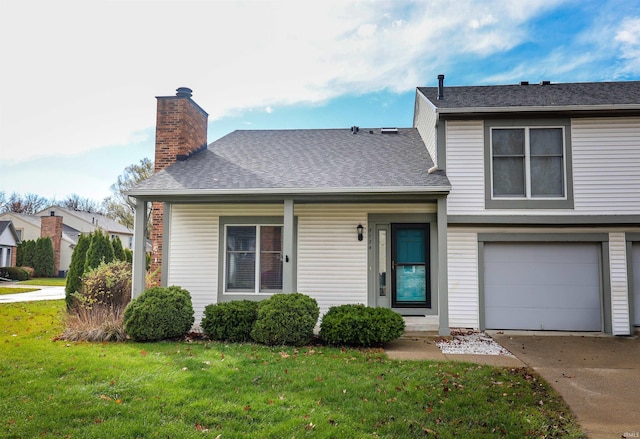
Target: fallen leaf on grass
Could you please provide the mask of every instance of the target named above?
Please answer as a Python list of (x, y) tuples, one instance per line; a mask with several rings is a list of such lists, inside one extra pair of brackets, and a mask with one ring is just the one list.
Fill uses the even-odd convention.
[(196, 430), (199, 431), (204, 432), (208, 432), (209, 430), (208, 428), (198, 423), (196, 423), (195, 426)]

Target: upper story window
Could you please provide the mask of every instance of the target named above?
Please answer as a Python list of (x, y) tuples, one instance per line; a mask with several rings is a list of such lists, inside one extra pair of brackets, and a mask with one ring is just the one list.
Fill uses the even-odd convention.
[(485, 121), (485, 158), (486, 208), (573, 208), (573, 198), (570, 156), (570, 122), (564, 119), (559, 121), (554, 120), (516, 121)]

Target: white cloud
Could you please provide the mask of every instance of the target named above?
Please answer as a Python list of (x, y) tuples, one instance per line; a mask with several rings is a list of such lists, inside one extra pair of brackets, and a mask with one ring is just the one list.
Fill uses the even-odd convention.
[(107, 145), (126, 144), (155, 123), (155, 95), (172, 95), (179, 85), (194, 89), (194, 99), (209, 112), (211, 120), (248, 108), (270, 108), (297, 103), (319, 103), (346, 93), (358, 94), (385, 89), (401, 92), (434, 82), (436, 74), (460, 57), (501, 53), (527, 40), (526, 21), (555, 6), (559, 1), (514, 2), (509, 0), (400, 2), (329, 0), (308, 2), (294, 1), (207, 1), (193, 2), (143, 1), (95, 2), (64, 0), (39, 2), (37, 15), (31, 2), (10, 1), (3, 3), (3, 15), (12, 17), (0, 30), (1, 39), (12, 43), (4, 46), (3, 80), (1, 135), (2, 161), (14, 162), (40, 156), (73, 154)]
[(620, 58), (625, 61), (625, 65), (620, 69), (622, 73), (640, 73), (640, 17), (627, 18), (622, 24), (621, 28), (617, 33), (614, 40), (619, 44)]

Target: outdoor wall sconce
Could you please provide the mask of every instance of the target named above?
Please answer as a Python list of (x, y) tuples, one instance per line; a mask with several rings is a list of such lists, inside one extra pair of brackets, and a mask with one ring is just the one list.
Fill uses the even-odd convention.
[(357, 231), (358, 241), (362, 241), (363, 239), (363, 228), (362, 224), (359, 224), (357, 227)]

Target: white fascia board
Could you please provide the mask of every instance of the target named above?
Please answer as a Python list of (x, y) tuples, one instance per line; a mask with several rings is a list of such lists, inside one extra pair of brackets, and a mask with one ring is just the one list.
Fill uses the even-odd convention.
[(126, 192), (127, 196), (137, 197), (160, 196), (186, 196), (227, 195), (231, 196), (236, 195), (280, 195), (284, 196), (307, 195), (319, 195), (334, 194), (338, 195), (365, 194), (445, 194), (451, 191), (451, 186), (447, 185), (446, 186), (412, 187), (368, 187), (346, 188), (325, 188), (321, 189), (305, 188), (258, 188), (236, 189), (197, 189), (175, 190), (134, 190)]

